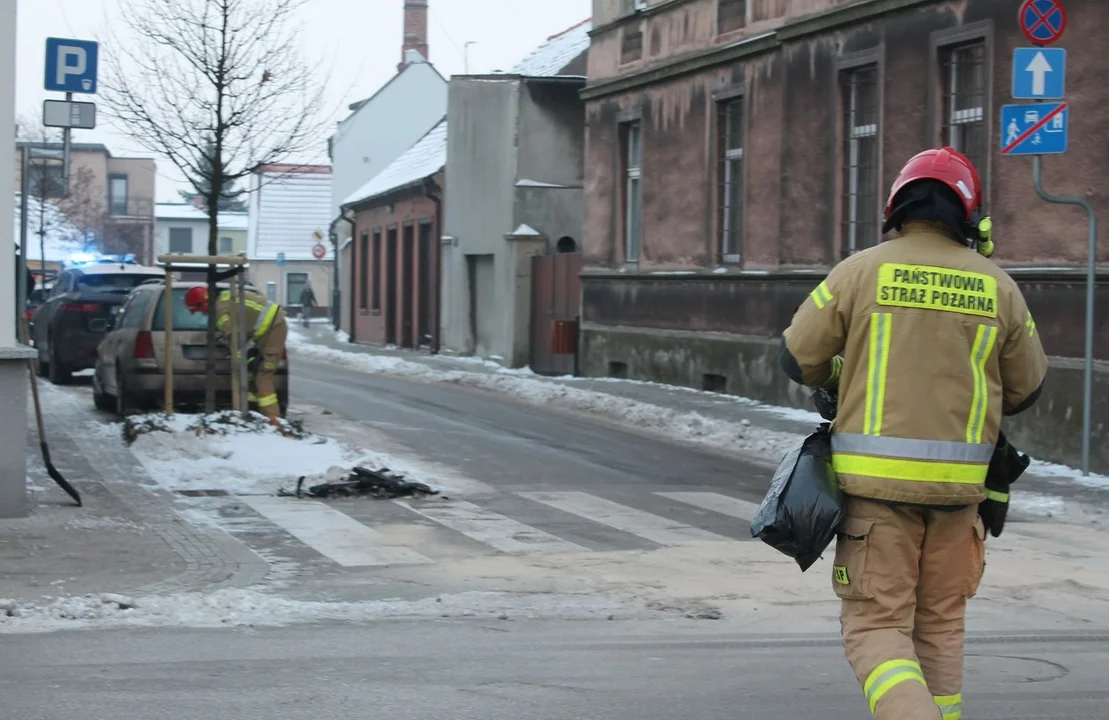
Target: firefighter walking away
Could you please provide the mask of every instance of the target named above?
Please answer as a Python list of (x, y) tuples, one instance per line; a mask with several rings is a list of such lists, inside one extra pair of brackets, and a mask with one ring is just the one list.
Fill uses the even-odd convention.
[[(275, 374), (285, 353), (288, 330), (285, 311), (278, 305), (257, 291), (247, 288), (245, 292), (245, 324), (248, 343), (252, 343), (257, 350), (258, 360), (251, 372), (252, 389), (250, 398), (268, 418), (271, 425), (277, 425), (279, 416), (279, 401), (275, 385)], [(227, 341), (237, 332), (238, 312), (229, 290), (224, 290), (217, 296), (215, 313), (217, 328)], [(206, 287), (196, 286), (186, 291), (185, 304), (190, 312), (208, 314), (209, 295)]]
[(1003, 518), (987, 508), (1007, 505), (1008, 495), (986, 489), (991, 460), (1005, 445), (1000, 429), (1001, 418), (1029, 409), (1039, 397), (1048, 364), (1034, 322), (1016, 283), (993, 262), (992, 224), (981, 215), (982, 187), (974, 165), (957, 150), (946, 148), (928, 150), (910, 159), (892, 185), (882, 232), (897, 231), (896, 237), (843, 260), (799, 307), (782, 340), (781, 365), (792, 380), (820, 391), (822, 415), (832, 420), (832, 465), (845, 497), (845, 518), (838, 530), (831, 584), (840, 601), (843, 648), (877, 720), (961, 720), (966, 600), (975, 595), (984, 571), (986, 531), (998, 535)]

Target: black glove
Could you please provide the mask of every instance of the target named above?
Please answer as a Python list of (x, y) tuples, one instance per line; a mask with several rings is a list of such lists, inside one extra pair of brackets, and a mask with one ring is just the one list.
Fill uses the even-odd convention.
[(255, 347), (251, 347), (247, 352), (247, 370), (249, 375), (253, 377), (257, 372), (258, 366), (261, 359), (261, 352)]
[(812, 399), (819, 414), (826, 420), (831, 421), (835, 419), (837, 414), (838, 398), (838, 388), (818, 388), (813, 390), (812, 395)]
[(1008, 441), (1004, 433), (1000, 432), (989, 466), (985, 483), (987, 499), (978, 505), (978, 513), (982, 517), (985, 528), (995, 538), (1001, 536), (1008, 512), (1010, 487), (1025, 471), (1031, 462), (1029, 456), (1018, 451)]

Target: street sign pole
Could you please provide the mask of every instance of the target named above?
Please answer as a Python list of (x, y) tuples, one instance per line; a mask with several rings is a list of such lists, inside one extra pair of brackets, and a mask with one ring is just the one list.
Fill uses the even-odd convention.
[(1046, 193), (1042, 185), (1042, 157), (1037, 155), (1033, 159), (1033, 178), (1035, 190), (1041, 199), (1048, 203), (1074, 205), (1084, 208), (1088, 215), (1088, 250), (1085, 329), (1084, 382), (1083, 413), (1082, 464), (1083, 475), (1088, 477), (1090, 470), (1090, 458), (1093, 362), (1095, 298), (1097, 249), (1097, 219), (1096, 212), (1092, 204), (1084, 198), (1069, 196), (1054, 196)]
[[(64, 196), (69, 197), (70, 161), (71, 139), (71, 128), (67, 127), (63, 131), (63, 174)], [(72, 102), (73, 94), (67, 91), (66, 96), (66, 102)]]
[(21, 150), (20, 230), (20, 250), (17, 269), (16, 328), (16, 336), (21, 339), (24, 344), (30, 344), (30, 338), (26, 337), (23, 328), (26, 327), (22, 321), (25, 313), (27, 294), (27, 268), (29, 209), (28, 197), (30, 193), (30, 145), (25, 144)]

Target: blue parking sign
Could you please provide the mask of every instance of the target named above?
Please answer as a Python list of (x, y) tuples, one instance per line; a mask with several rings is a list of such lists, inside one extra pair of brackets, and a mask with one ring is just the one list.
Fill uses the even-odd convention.
[(45, 77), (44, 87), (47, 91), (88, 94), (95, 94), (97, 87), (98, 55), (98, 43), (91, 41), (55, 38), (46, 38)]

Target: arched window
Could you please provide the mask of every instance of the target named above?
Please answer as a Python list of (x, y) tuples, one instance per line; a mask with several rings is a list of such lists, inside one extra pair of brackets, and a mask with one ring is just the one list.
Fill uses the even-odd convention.
[(572, 253), (577, 251), (577, 245), (574, 239), (568, 236), (563, 236), (557, 241), (556, 248), (556, 253)]

